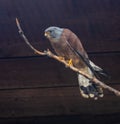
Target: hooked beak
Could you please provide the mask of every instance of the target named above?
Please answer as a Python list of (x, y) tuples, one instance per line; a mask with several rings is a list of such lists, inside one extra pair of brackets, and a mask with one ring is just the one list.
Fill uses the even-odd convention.
[(44, 36), (47, 37), (47, 32), (46, 33), (45, 31)]
[(45, 37), (49, 37), (50, 35), (50, 33), (49, 32), (45, 32), (44, 35)]

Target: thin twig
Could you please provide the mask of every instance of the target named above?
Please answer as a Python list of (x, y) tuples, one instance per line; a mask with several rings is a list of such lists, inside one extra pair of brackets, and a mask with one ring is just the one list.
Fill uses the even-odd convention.
[(95, 77), (91, 77), (91, 76), (87, 74), (82, 71), (81, 71), (75, 67), (71, 65), (70, 67), (67, 62), (63, 59), (60, 59), (60, 57), (55, 55), (56, 54), (53, 54), (50, 50), (44, 51), (42, 52), (34, 48), (30, 43), (24, 33), (17, 18), (16, 19), (16, 23), (20, 34), (23, 39), (28, 46), (36, 53), (40, 55), (45, 55), (50, 57), (62, 63), (66, 66), (70, 68), (72, 70), (84, 76), (95, 83), (98, 84), (103, 88), (108, 90), (112, 92), (118, 96), (120, 96), (120, 91), (117, 90), (107, 85), (103, 82), (102, 82)]
[(23, 31), (17, 18), (16, 17), (16, 22), (19, 32), (19, 33), (29, 47), (36, 53), (40, 55), (46, 55), (46, 53), (39, 51), (32, 46), (29, 42), (26, 36), (25, 36)]

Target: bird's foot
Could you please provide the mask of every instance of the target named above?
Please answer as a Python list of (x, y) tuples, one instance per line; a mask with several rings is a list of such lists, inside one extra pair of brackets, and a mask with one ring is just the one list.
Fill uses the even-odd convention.
[(71, 59), (67, 61), (68, 65), (68, 66), (72, 66), (73, 64), (73, 63), (72, 59)]

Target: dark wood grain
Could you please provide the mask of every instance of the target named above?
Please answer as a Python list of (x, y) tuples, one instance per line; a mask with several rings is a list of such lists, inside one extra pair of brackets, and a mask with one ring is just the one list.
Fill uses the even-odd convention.
[(75, 124), (75, 123), (77, 124), (82, 123), (86, 124), (90, 123), (94, 124), (98, 123), (96, 124), (102, 124), (100, 123), (104, 124), (109, 123), (113, 124), (118, 123), (120, 122), (120, 118), (119, 114), (116, 114), (112, 115), (114, 114), (100, 115), (93, 115), (89, 114), (87, 115), (78, 115), (62, 116), (55, 116), (39, 117), (33, 117), (19, 118), (21, 117), (17, 118), (7, 118), (7, 119), (5, 118), (0, 120), (0, 123), (3, 124), (7, 124), (11, 123), (14, 124), (19, 123), (26, 124), (26, 123), (30, 124), (34, 124), (38, 123), (36, 124), (42, 123), (47, 124), (51, 123), (55, 123), (60, 124), (64, 122), (64, 123)]
[(88, 52), (114, 51), (120, 51), (120, 44), (119, 42), (120, 38), (119, 33), (120, 35), (120, 29), (119, 31), (120, 26), (119, 21), (120, 23), (120, 15), (119, 0), (114, 1), (108, 0), (103, 0), (99, 2), (99, 0), (95, 0), (91, 1), (87, 0), (87, 3), (83, 0), (79, 1), (79, 0), (74, 1), (72, 0), (60, 0), (59, 2), (55, 0), (50, 0), (52, 1), (46, 0), (44, 1), (34, 0), (34, 2), (31, 0), (15, 0), (17, 1), (9, 0), (1, 0), (0, 3), (0, 13), (1, 11), (0, 18), (0, 57), (4, 57), (23, 56), (34, 55), (30, 51), (25, 45), (19, 35), (18, 32), (15, 22), (15, 18), (18, 17), (25, 32), (31, 43), (37, 47), (37, 48), (44, 49), (50, 48), (48, 41), (45, 40), (44, 34), (44, 30), (49, 26), (55, 25), (56, 26), (65, 27), (70, 29), (78, 35), (82, 42)]
[(96, 114), (112, 114), (120, 112), (120, 98), (111, 94), (112, 95), (108, 95), (103, 98), (96, 101), (95, 100), (85, 99), (81, 97), (80, 96), (79, 92), (78, 87), (64, 87), (60, 88), (44, 88), (34, 89), (6, 90), (1, 90), (0, 93), (0, 116), (1, 118), (6, 117), (23, 117), (42, 116), (47, 116), (68, 115), (91, 114), (95, 115)]
[(55, 60), (45, 57), (37, 56), (24, 42), (19, 35), (17, 27), (15, 23), (16, 16), (20, 21), (22, 27), (31, 44), (36, 48), (40, 50), (52, 49), (50, 43), (44, 36), (44, 30), (50, 26), (56, 26), (68, 28), (75, 32), (82, 42), (92, 61), (107, 71), (111, 78), (104, 81), (109, 85), (119, 90), (120, 90), (120, 29), (120, 1), (118, 0), (70, 0), (13, 0), (0, 0), (0, 124), (13, 123), (44, 123), (44, 122), (51, 123), (64, 123), (62, 122), (71, 123), (90, 123), (120, 123), (120, 98), (111, 93), (106, 90), (104, 91), (105, 97), (96, 101), (92, 100), (86, 100), (80, 96), (77, 80), (77, 76), (74, 72)]
[[(0, 74), (1, 75), (0, 82), (0, 118), (30, 117), (39, 116), (50, 116), (81, 115), (81, 114), (85, 115), (94, 114), (92, 115), (103, 114), (114, 114), (120, 112), (120, 98), (109, 92), (105, 89), (105, 97), (96, 101), (92, 100), (87, 100), (81, 97), (79, 91), (76, 74), (72, 71), (66, 68), (60, 63), (56, 61), (46, 57), (35, 57), (27, 58), (18, 58), (0, 59), (0, 69), (1, 67)], [(108, 82), (110, 81), (109, 85), (119, 90), (120, 90), (120, 86), (119, 81), (120, 83), (119, 72), (120, 68), (119, 63), (120, 54), (90, 54), (90, 58), (96, 63), (109, 71), (112, 77)]]
[[(4, 59), (0, 59), (0, 89), (13, 88), (23, 88), (40, 87), (44, 87), (69, 86), (78, 85), (77, 80), (77, 75), (73, 71), (69, 69), (64, 67), (64, 65), (54, 60), (47, 57), (32, 57), (30, 58), (22, 58)], [(111, 77), (112, 78), (104, 82), (111, 84), (119, 84), (120, 80), (120, 75), (119, 77), (120, 69), (119, 63), (120, 61), (120, 54), (91, 54), (90, 57), (91, 60), (108, 72)]]

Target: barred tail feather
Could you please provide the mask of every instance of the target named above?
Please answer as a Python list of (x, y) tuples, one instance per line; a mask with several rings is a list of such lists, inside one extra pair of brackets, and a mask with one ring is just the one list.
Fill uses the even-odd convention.
[(103, 97), (103, 93), (102, 88), (99, 88), (101, 87), (96, 84), (91, 82), (90, 80), (79, 74), (78, 75), (78, 79), (80, 91), (81, 95), (85, 98), (92, 98), (96, 100), (97, 99), (99, 98), (97, 97)]

